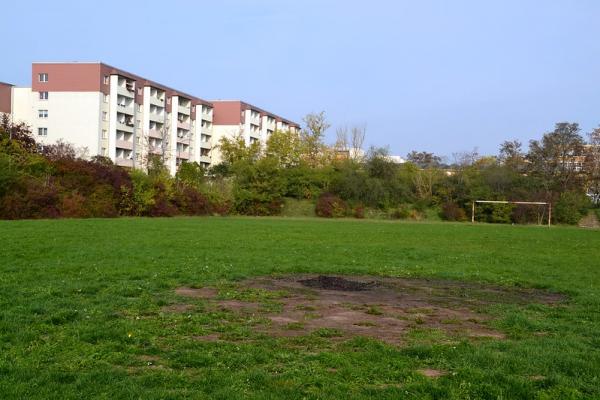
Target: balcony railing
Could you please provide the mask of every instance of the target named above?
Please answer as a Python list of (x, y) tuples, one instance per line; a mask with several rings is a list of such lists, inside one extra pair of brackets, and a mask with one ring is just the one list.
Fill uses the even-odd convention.
[(120, 95), (122, 95), (128, 97), (133, 98), (135, 94), (134, 90), (130, 90), (127, 88), (119, 85), (117, 89), (117, 93)]
[(132, 168), (133, 166), (133, 161), (132, 159), (122, 158), (116, 158), (115, 161), (116, 165), (124, 167), (128, 167)]
[(164, 122), (164, 114), (162, 113), (159, 114), (159, 113), (150, 112), (149, 115), (149, 119), (156, 122)]
[(155, 96), (152, 96), (152, 94), (149, 98), (149, 103), (160, 107), (164, 107), (165, 102), (164, 99), (161, 99)]
[(125, 140), (116, 140), (116, 147), (119, 148), (131, 150), (133, 149), (133, 142)]
[(134, 132), (134, 128), (133, 124), (129, 124), (117, 121), (117, 130), (121, 130), (121, 131), (133, 133)]
[(132, 105), (124, 105), (118, 104), (117, 110), (122, 113), (130, 115), (134, 115), (134, 111), (133, 102)]
[(149, 129), (148, 132), (148, 136), (153, 138), (162, 139), (162, 135), (160, 131), (156, 129)]
[(189, 131), (191, 126), (189, 122), (183, 122), (178, 120), (177, 124), (177, 128), (187, 130)]

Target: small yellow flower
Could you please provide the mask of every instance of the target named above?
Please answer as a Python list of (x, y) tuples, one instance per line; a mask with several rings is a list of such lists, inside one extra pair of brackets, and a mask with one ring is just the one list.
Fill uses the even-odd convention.
[(128, 338), (131, 338), (133, 335), (130, 331), (128, 334)]

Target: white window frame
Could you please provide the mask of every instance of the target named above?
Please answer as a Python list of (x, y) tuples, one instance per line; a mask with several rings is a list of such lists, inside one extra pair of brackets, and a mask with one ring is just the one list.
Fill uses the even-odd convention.
[(49, 91), (40, 91), (39, 94), (39, 99), (42, 100), (48, 100), (49, 95), (48, 92)]
[(39, 109), (38, 112), (38, 118), (43, 119), (47, 119), (48, 117), (48, 110), (46, 109)]
[(48, 82), (48, 73), (39, 73), (38, 76), (38, 81), (41, 82)]
[(38, 136), (47, 136), (48, 134), (48, 128), (46, 127), (39, 127), (38, 130)]

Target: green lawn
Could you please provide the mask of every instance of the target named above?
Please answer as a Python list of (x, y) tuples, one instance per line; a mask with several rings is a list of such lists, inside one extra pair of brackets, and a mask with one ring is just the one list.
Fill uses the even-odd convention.
[[(405, 223), (348, 220), (220, 218), (125, 219), (0, 222), (0, 398), (112, 399), (217, 398), (320, 398), (551, 399), (600, 398), (600, 232), (581, 229), (439, 223)], [(173, 290), (182, 286), (231, 288), (231, 282), (255, 275), (308, 272), (414, 277), (432, 277), (493, 283), (498, 285), (543, 288), (568, 294), (568, 302), (558, 305), (490, 305), (486, 311), (495, 318), (489, 323), (507, 336), (504, 340), (492, 339), (449, 341), (438, 340), (439, 332), (414, 329), (404, 346), (396, 347), (370, 339), (332, 340), (324, 335), (278, 339), (253, 332), (254, 321), (225, 312), (204, 309), (203, 299), (192, 299), (196, 308), (191, 313), (167, 313), (160, 308), (183, 300)], [(232, 340), (213, 342), (194, 340), (193, 336), (220, 332)], [(432, 380), (416, 372), (425, 367), (447, 371), (447, 375)]]

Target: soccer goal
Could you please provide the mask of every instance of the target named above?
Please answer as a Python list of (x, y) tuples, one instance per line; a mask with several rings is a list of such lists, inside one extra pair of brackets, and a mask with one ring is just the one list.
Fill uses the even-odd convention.
[[(548, 213), (547, 224), (549, 228), (551, 226), (552, 212), (552, 207), (551, 203), (547, 202), (538, 202), (516, 201), (503, 201), (481, 200), (476, 200), (472, 202), (472, 215), (471, 222), (475, 224), (475, 216), (476, 204), (508, 204), (525, 205), (544, 206), (544, 211), (547, 207)], [(544, 219), (542, 215), (537, 222), (541, 225)]]

